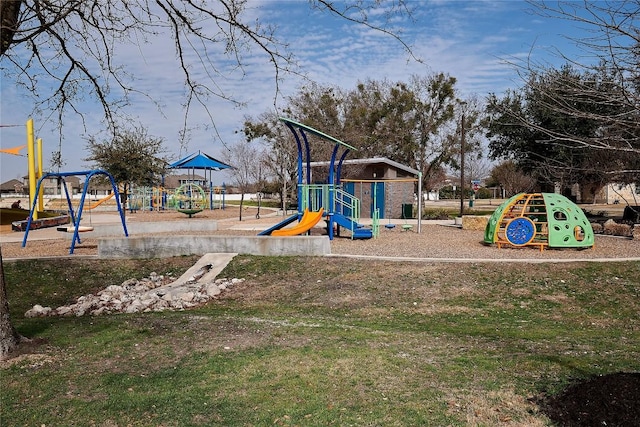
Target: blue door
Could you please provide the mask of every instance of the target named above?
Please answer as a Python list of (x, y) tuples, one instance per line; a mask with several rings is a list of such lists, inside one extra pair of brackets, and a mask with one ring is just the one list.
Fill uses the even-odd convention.
[(373, 218), (373, 215), (376, 209), (379, 209), (380, 219), (384, 218), (385, 198), (385, 191), (383, 182), (373, 182), (371, 185), (371, 193), (372, 197), (371, 200), (371, 204), (370, 217)]

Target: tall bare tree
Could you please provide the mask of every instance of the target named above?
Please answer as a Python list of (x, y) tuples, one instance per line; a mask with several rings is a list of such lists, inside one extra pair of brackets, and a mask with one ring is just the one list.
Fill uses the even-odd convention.
[(488, 101), (490, 147), (493, 156), (515, 160), (519, 169), (535, 175), (541, 185), (554, 186), (558, 183), (566, 190), (575, 183), (579, 184), (583, 201), (596, 198), (597, 192), (605, 185), (614, 182), (628, 184), (633, 183), (640, 189), (640, 14), (640, 0), (629, 0), (592, 2), (529, 0), (534, 13), (548, 20), (566, 20), (587, 31), (587, 35), (580, 38), (568, 37), (579, 49), (579, 56), (571, 56), (561, 51), (555, 52), (565, 63), (559, 70), (529, 59), (525, 62), (516, 64), (521, 71), (525, 85), (522, 91), (508, 92), (501, 100), (492, 94)]
[[(192, 106), (197, 103), (208, 113), (213, 131), (217, 134), (214, 117), (208, 108), (210, 97), (216, 97), (237, 103), (234, 94), (222, 91), (216, 83), (223, 73), (223, 64), (231, 62), (241, 73), (248, 67), (244, 54), (258, 49), (273, 68), (276, 97), (280, 80), (286, 72), (305, 73), (297, 65), (294, 57), (285, 40), (280, 39), (274, 26), (257, 19), (247, 11), (248, 0), (218, 0), (207, 2), (196, 0), (78, 0), (58, 1), (36, 0), (0, 0), (0, 64), (7, 81), (26, 86), (37, 100), (36, 108), (45, 108), (56, 113), (62, 130), (67, 113), (77, 114), (84, 121), (83, 101), (94, 98), (102, 108), (106, 125), (115, 134), (119, 116), (131, 102), (131, 95), (136, 94), (157, 102), (141, 91), (136, 76), (127, 75), (125, 64), (118, 62), (116, 53), (122, 46), (133, 45), (143, 49), (147, 42), (168, 32), (175, 47), (165, 53), (176, 60), (183, 73), (183, 84), (186, 89), (183, 130), (186, 130), (187, 117)], [(393, 29), (396, 16), (411, 14), (411, 6), (404, 0), (390, 2), (351, 0), (338, 3), (331, 0), (309, 0), (310, 7), (340, 19), (384, 33), (393, 38), (411, 54), (411, 50)], [(2, 358), (18, 343), (11, 334), (5, 336), (5, 322), (10, 326), (8, 312), (0, 303), (0, 346)], [(5, 292), (4, 279), (0, 284), (1, 292)]]
[[(640, 183), (640, 0), (624, 0), (592, 2), (529, 0), (534, 13), (550, 21), (559, 19), (569, 21), (588, 31), (588, 37), (576, 38), (567, 37), (580, 49), (580, 57), (573, 57), (562, 51), (556, 52), (572, 68), (580, 71), (582, 75), (594, 77), (590, 79), (567, 79), (562, 90), (546, 91), (544, 107), (552, 114), (599, 123), (598, 131), (590, 134), (577, 133), (567, 129), (549, 128), (543, 124), (532, 122), (522, 115), (514, 115), (522, 124), (543, 135), (541, 141), (548, 145), (567, 146), (577, 149), (593, 149), (603, 153), (622, 153), (628, 161), (610, 173), (618, 179)], [(518, 64), (525, 75), (525, 81), (530, 81), (532, 76), (549, 74), (552, 70), (547, 65), (529, 61), (523, 64)], [(606, 88), (599, 83), (606, 82)]]
[(230, 150), (226, 151), (224, 155), (225, 163), (231, 165), (230, 174), (234, 185), (240, 190), (241, 194), (239, 214), (239, 220), (242, 221), (242, 215), (245, 195), (252, 190), (257, 188), (257, 184), (264, 178), (263, 174), (264, 156), (263, 152), (251, 142), (240, 141), (232, 145)]
[[(604, 185), (614, 180), (621, 182), (633, 182), (634, 174), (630, 173), (628, 166), (640, 158), (632, 152), (600, 148), (596, 145), (619, 144), (606, 140), (617, 131), (614, 124), (605, 124), (601, 118), (604, 114), (610, 117), (627, 115), (627, 110), (619, 110), (620, 104), (598, 103), (593, 100), (614, 97), (617, 87), (616, 79), (604, 74), (582, 73), (567, 64), (559, 70), (549, 70), (540, 75), (532, 74), (521, 92), (507, 93), (500, 101), (494, 96), (489, 97), (487, 107), (487, 135), (490, 139), (489, 149), (493, 158), (509, 158), (515, 161), (520, 169), (536, 177), (541, 187), (551, 189), (560, 183), (563, 191), (579, 183), (583, 197), (594, 196)], [(598, 143), (588, 143), (589, 139)], [(566, 104), (565, 109), (559, 103)]]
[(509, 197), (510, 197), (522, 192), (531, 192), (535, 188), (536, 180), (529, 174), (520, 171), (513, 160), (507, 160), (493, 167), (490, 174), (490, 185), (498, 186), (503, 190), (504, 194), (500, 194)]
[(243, 129), (247, 142), (260, 141), (264, 144), (264, 166), (269, 174), (275, 178), (280, 187), (280, 202), (283, 213), (287, 210), (289, 194), (296, 194), (297, 156), (297, 148), (291, 133), (280, 121), (275, 113), (270, 112), (262, 114), (257, 120), (246, 118)]
[[(258, 51), (273, 66), (275, 93), (283, 74), (289, 72), (302, 73), (287, 43), (279, 38), (276, 26), (253, 18), (247, 0), (218, 0), (210, 2), (195, 0), (159, 0), (151, 2), (144, 0), (72, 0), (63, 2), (36, 0), (0, 0), (0, 15), (2, 26), (0, 53), (5, 71), (13, 71), (11, 76), (37, 94), (40, 106), (55, 109), (61, 118), (69, 110), (84, 116), (80, 102), (86, 93), (95, 98), (103, 108), (107, 124), (115, 124), (117, 112), (128, 105), (132, 94), (145, 96), (151, 101), (156, 101), (140, 91), (138, 77), (127, 73), (125, 64), (118, 62), (117, 51), (125, 45), (139, 46), (141, 50), (160, 35), (170, 35), (175, 47), (166, 51), (167, 55), (175, 58), (184, 78), (186, 89), (184, 126), (192, 104), (196, 103), (206, 111), (215, 131), (215, 121), (209, 108), (211, 96), (241, 104), (233, 93), (225, 92), (217, 82), (226, 77), (227, 63), (237, 72), (244, 73), (247, 68), (246, 55)], [(383, 6), (377, 2), (346, 1), (339, 4), (329, 0), (309, 0), (309, 6), (334, 16), (381, 31), (393, 37), (410, 53), (410, 48), (391, 29), (391, 20), (398, 15), (412, 13), (404, 0), (395, 1)], [(44, 75), (53, 88), (49, 93), (40, 84)], [(384, 17), (378, 13), (385, 10)]]

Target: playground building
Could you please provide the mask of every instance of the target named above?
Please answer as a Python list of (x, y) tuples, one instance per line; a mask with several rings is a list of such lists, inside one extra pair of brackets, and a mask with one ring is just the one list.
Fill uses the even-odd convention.
[[(361, 218), (372, 218), (378, 210), (380, 219), (414, 218), (415, 214), (415, 193), (419, 171), (394, 161), (387, 158), (379, 157), (380, 158), (357, 159), (344, 160), (341, 182), (345, 191), (361, 200)], [(315, 180), (328, 166), (328, 162), (311, 162), (312, 175)]]

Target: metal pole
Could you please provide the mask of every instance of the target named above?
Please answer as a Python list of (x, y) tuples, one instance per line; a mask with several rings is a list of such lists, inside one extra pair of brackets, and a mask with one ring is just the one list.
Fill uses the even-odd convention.
[(33, 206), (32, 213), (32, 218), (37, 221), (38, 217), (38, 211), (36, 207), (37, 196), (36, 191), (37, 182), (36, 169), (35, 144), (33, 123), (33, 119), (29, 118), (26, 123), (27, 135), (27, 148), (28, 152), (27, 156), (28, 164), (29, 192), (29, 204)]
[(464, 207), (464, 184), (465, 180), (464, 176), (465, 160), (465, 116), (463, 111), (461, 119), (461, 142), (460, 155), (461, 159), (460, 192), (460, 217), (464, 216), (463, 215)]
[(420, 171), (418, 174), (418, 210), (417, 229), (417, 233), (419, 234), (421, 233), (421, 229), (422, 207), (423, 202), (422, 197), (422, 174)]
[[(44, 174), (43, 169), (42, 143), (42, 138), (38, 138), (36, 141), (36, 162), (37, 164), (36, 179), (40, 180)], [(43, 196), (44, 190), (42, 187), (37, 195), (38, 201), (38, 211), (44, 212), (44, 207)]]

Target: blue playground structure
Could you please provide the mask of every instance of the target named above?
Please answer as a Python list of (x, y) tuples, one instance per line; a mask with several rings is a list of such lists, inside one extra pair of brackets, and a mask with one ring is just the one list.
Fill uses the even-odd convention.
[[(332, 240), (336, 234), (340, 236), (341, 228), (348, 231), (352, 239), (368, 239), (377, 235), (379, 228), (379, 211), (375, 210), (372, 215), (372, 228), (367, 228), (359, 224), (360, 214), (360, 200), (344, 190), (340, 180), (342, 164), (349, 152), (355, 148), (333, 137), (308, 126), (286, 118), (280, 118), (293, 133), (297, 146), (297, 172), (298, 212), (270, 228), (259, 233), (259, 235), (271, 235), (275, 230), (279, 230), (297, 220), (313, 226), (312, 222), (304, 221), (308, 216), (321, 211), (327, 222), (327, 229), (328, 237)], [(334, 144), (329, 167), (327, 182), (322, 184), (311, 184), (311, 167), (310, 148), (306, 133), (322, 138)], [(308, 231), (302, 227), (297, 230)]]
[[(195, 170), (201, 170), (205, 171), (205, 180), (207, 171), (209, 172), (208, 201), (206, 196), (202, 187), (194, 182), (187, 182), (180, 186), (176, 191), (173, 200), (176, 210), (189, 216), (189, 218), (205, 209), (208, 205), (209, 209), (214, 209), (214, 188), (212, 182), (212, 172), (232, 168), (232, 166), (224, 163), (205, 153), (198, 151), (198, 153), (193, 153), (171, 164), (168, 168), (175, 169), (186, 169), (191, 171), (195, 179)], [(223, 189), (221, 206), (224, 210), (224, 191)]]
[[(128, 233), (126, 225), (124, 213), (121, 206), (119, 193), (115, 182), (112, 176), (107, 172), (103, 170), (92, 170), (88, 171), (60, 173), (46, 173), (38, 180), (36, 188), (35, 195), (39, 195), (42, 182), (49, 178), (58, 178), (65, 184), (64, 178), (70, 176), (85, 176), (85, 180), (81, 197), (77, 212), (75, 213), (68, 190), (67, 185), (63, 185), (67, 202), (70, 218), (73, 225), (73, 238), (70, 247), (69, 254), (73, 254), (76, 243), (82, 244), (78, 232), (87, 231), (91, 231), (93, 227), (81, 227), (80, 223), (90, 180), (93, 176), (100, 175), (105, 175), (109, 180), (112, 186), (113, 194), (116, 201), (118, 212), (119, 212), (125, 236), (128, 237)], [(27, 239), (36, 208), (38, 197), (33, 197), (33, 202), (27, 222), (25, 233), (23, 238), (22, 247), (26, 246)], [(59, 231), (72, 231), (65, 228)]]

